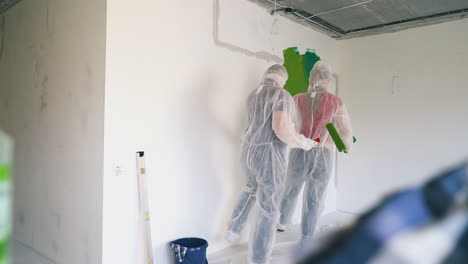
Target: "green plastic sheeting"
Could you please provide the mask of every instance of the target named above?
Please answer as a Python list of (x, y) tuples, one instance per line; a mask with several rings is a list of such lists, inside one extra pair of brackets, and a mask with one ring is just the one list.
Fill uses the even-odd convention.
[(9, 264), (10, 255), (8, 249), (9, 247), (11, 227), (10, 219), (11, 215), (11, 191), (10, 172), (11, 170), (9, 165), (4, 164), (0, 164), (0, 215), (1, 219), (0, 220), (0, 264)]
[(0, 264), (10, 264), (10, 257), (9, 248), (11, 239), (12, 217), (12, 190), (11, 171), (13, 144), (12, 140), (4, 133), (0, 129)]
[(5, 181), (10, 180), (10, 170), (11, 170), (9, 165), (0, 164), (0, 182), (1, 182)]
[(316, 62), (320, 60), (320, 58), (313, 49), (307, 49), (306, 53), (302, 55), (299, 52), (297, 47), (291, 47), (283, 51), (284, 59), (284, 66), (288, 73), (288, 79), (286, 83), (284, 88), (293, 96), (300, 93), (307, 92), (309, 84), (309, 78), (310, 72)]

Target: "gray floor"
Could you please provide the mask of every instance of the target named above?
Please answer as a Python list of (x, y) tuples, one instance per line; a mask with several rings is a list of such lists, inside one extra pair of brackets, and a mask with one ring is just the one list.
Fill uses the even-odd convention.
[[(283, 233), (277, 233), (277, 235), (270, 264), (285, 264), (290, 263), (291, 253), (296, 247), (297, 242), (299, 239), (299, 226), (295, 226), (290, 230)], [(210, 264), (248, 264), (247, 259), (247, 243), (235, 245), (209, 255), (208, 258)], [(343, 212), (334, 212), (325, 215), (320, 219), (316, 233), (319, 236), (325, 235), (349, 224), (356, 218), (356, 215)]]
[[(296, 231), (289, 231), (291, 232), (278, 233), (277, 235), (275, 244), (272, 256), (271, 264), (286, 264), (288, 260), (289, 255), (299, 237), (298, 232)], [(234, 245), (223, 250), (217, 252), (209, 256), (209, 264), (247, 264), (247, 243), (242, 243), (244, 244)]]
[[(278, 233), (275, 244), (272, 256), (271, 264), (285, 264), (289, 263), (290, 255), (292, 250), (295, 246), (299, 238), (299, 227), (295, 226), (293, 229), (283, 233)], [(247, 243), (234, 245), (210, 255), (209, 258), (209, 264), (247, 264)], [(29, 247), (17, 241), (13, 241), (12, 246), (12, 264), (55, 264), (54, 262), (42, 256)], [(341, 212), (334, 212), (321, 217), (316, 234), (322, 235), (333, 231), (351, 222), (357, 215)]]

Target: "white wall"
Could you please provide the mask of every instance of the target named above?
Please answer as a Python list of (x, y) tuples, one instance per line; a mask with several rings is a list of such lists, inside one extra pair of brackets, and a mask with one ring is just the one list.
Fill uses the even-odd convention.
[[(107, 52), (105, 113), (104, 212), (103, 263), (137, 263), (139, 243), (137, 217), (138, 212), (135, 151), (145, 150), (148, 176), (148, 184), (155, 263), (169, 263), (171, 257), (168, 242), (178, 237), (197, 236), (208, 239), (211, 252), (226, 246), (222, 239), (230, 214), (244, 181), (239, 166), (240, 137), (246, 120), (245, 100), (249, 92), (256, 88), (263, 71), (274, 62), (265, 60), (282, 56), (282, 50), (288, 47), (315, 48), (319, 54), (333, 64), (337, 63), (337, 41), (279, 17), (278, 34), (273, 36), (263, 34), (272, 31), (273, 18), (263, 10), (245, 1), (220, 0), (218, 8), (213, 8), (218, 1), (209, 0), (197, 1), (174, 0), (170, 1), (137, 1), (109, 0), (107, 8)], [(233, 20), (238, 29), (229, 33), (229, 26)]]
[(23, 0), (4, 14), (4, 23), (0, 32), (3, 45), (0, 49), (0, 126), (15, 138), (14, 209), (14, 238), (29, 246), (55, 263), (78, 264), (101, 263), (103, 130), (104, 102), (105, 0), (66, 1), (60, 0)]
[(354, 133), (357, 139), (353, 155), (347, 157), (341, 156), (338, 165), (338, 209), (357, 212), (369, 206), (386, 193), (396, 188), (421, 182), (446, 166), (454, 165), (457, 161), (468, 158), (468, 124), (467, 120), (468, 106), (468, 19), (406, 30), (401, 32), (340, 41), (340, 93), (347, 104), (353, 121)]

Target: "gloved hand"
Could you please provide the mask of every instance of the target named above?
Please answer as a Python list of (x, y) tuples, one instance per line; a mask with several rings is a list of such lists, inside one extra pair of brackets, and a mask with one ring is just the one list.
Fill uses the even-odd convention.
[(313, 140), (308, 139), (306, 142), (306, 143), (303, 148), (304, 150), (308, 151), (312, 149), (314, 147), (320, 147), (321, 145), (321, 144)]

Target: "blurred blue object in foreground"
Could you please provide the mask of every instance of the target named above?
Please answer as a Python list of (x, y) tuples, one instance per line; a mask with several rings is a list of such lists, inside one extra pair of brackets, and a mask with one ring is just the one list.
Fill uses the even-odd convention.
[(406, 189), (395, 193), (387, 197), (375, 207), (360, 217), (352, 227), (337, 232), (298, 261), (295, 263), (302, 264), (347, 264), (352, 263), (395, 264), (432, 263), (455, 264), (468, 263), (468, 209), (467, 205), (468, 189), (468, 163), (444, 172), (419, 187)]

